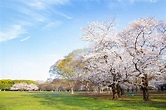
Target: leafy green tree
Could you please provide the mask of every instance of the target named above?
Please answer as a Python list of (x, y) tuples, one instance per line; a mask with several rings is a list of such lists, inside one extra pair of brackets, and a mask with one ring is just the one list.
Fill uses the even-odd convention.
[(7, 79), (3, 79), (1, 80), (0, 81), (0, 90), (10, 90), (11, 87), (15, 84), (24, 82), (28, 84), (36, 84), (36, 81), (30, 80), (15, 80)]
[(0, 89), (3, 90), (9, 90), (12, 85), (13, 85), (13, 81), (9, 79), (3, 79), (5, 80), (0, 80)]
[(62, 78), (67, 79), (68, 85), (71, 90), (71, 93), (74, 94), (74, 87), (77, 80), (79, 80), (79, 79), (81, 76), (82, 63), (81, 59), (81, 55), (85, 53), (86, 51), (86, 49), (82, 49), (78, 50), (74, 50), (73, 52), (69, 53), (70, 54), (63, 59), (58, 61), (53, 65), (50, 68), (51, 75), (52, 74), (60, 76), (60, 78)]

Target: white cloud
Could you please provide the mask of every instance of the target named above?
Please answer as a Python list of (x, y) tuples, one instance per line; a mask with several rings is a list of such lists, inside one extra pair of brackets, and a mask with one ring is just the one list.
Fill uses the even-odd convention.
[[(158, 1), (159, 0), (126, 0), (131, 3), (138, 2), (147, 2), (154, 3)], [(123, 1), (121, 0), (117, 0), (121, 2)]]
[(107, 2), (107, 4), (110, 9), (115, 8), (124, 8), (130, 5), (135, 4), (139, 2), (153, 3), (155, 3), (159, 0), (113, 0), (115, 1), (111, 0), (110, 0), (108, 4)]
[(37, 20), (37, 22), (40, 21), (38, 22), (43, 22), (47, 20), (47, 19), (44, 13), (42, 12), (44, 11), (40, 12), (34, 11), (33, 9), (25, 8), (20, 8), (22, 9), (18, 9), (18, 11), (26, 15), (27, 17), (28, 19), (29, 17), (29, 21), (27, 22), (34, 22), (34, 24)]
[(154, 3), (158, 1), (159, 0), (147, 0), (147, 1)]
[(68, 19), (72, 19), (73, 18), (61, 12), (56, 12), (57, 14), (64, 17)]
[[(52, 22), (52, 18), (50, 17), (53, 13), (54, 14), (67, 18), (65, 19), (72, 19), (71, 17), (67, 15), (62, 12), (56, 11), (54, 7), (54, 6), (59, 5), (65, 5), (71, 2), (68, 0), (36, 0), (32, 0), (30, 1), (20, 1), (23, 5), (24, 6), (13, 7), (12, 6), (13, 10), (17, 11), (23, 15), (20, 16), (24, 16), (20, 19), (16, 18), (15, 21), (18, 25), (13, 25), (11, 22), (11, 26), (9, 26), (6, 28), (2, 27), (4, 28), (0, 30), (0, 42), (14, 39), (27, 32), (25, 31), (28, 30), (29, 26), (38, 25), (39, 22), (42, 22), (42, 26), (43, 24), (47, 24), (46, 27), (56, 27), (63, 23), (61, 22)], [(20, 41), (25, 41), (23, 40), (22, 40)]]
[(44, 9), (46, 5), (42, 2), (40, 1), (34, 1), (32, 2), (28, 2), (27, 5), (28, 5), (39, 10)]
[(47, 8), (51, 6), (52, 5), (64, 5), (69, 3), (69, 0), (46, 0), (48, 1), (44, 0), (39, 0), (41, 1), (37, 0), (32, 0), (34, 1), (28, 2), (30, 1), (26, 2), (27, 5), (38, 10), (42, 10)]
[(19, 22), (17, 23), (23, 26), (32, 26), (33, 25), (32, 22), (30, 22), (22, 20), (16, 20), (16, 22)]
[[(36, 19), (36, 16), (41, 18), (42, 17), (46, 14), (49, 14), (55, 12), (55, 14), (59, 15), (68, 19), (72, 19), (71, 17), (66, 14), (62, 12), (56, 11), (55, 8), (52, 7), (55, 5), (63, 5), (70, 4), (70, 1), (68, 0), (49, 0), (45, 1), (47, 0), (42, 0), (38, 1), (34, 0), (35, 1), (27, 2), (25, 3), (31, 8), (30, 10), (24, 9), (24, 13), (27, 14), (31, 15), (29, 16), (34, 16)], [(34, 12), (35, 9), (38, 13), (35, 14), (35, 10)], [(40, 18), (39, 20), (41, 20)], [(43, 12), (40, 12), (41, 11)], [(43, 14), (40, 14), (41, 13)]]
[(27, 40), (31, 38), (31, 36), (28, 36), (20, 40), (22, 42)]
[(61, 21), (51, 22), (53, 21), (49, 22), (42, 28), (45, 29), (56, 28), (62, 24), (62, 22)]
[(17, 38), (22, 34), (26, 33), (26, 30), (22, 28), (22, 25), (14, 25), (9, 28), (4, 30), (5, 31), (0, 31), (0, 42), (7, 41), (12, 39)]
[(51, 1), (55, 3), (55, 4), (59, 4), (63, 5), (71, 3), (70, 2), (70, 0), (49, 0)]

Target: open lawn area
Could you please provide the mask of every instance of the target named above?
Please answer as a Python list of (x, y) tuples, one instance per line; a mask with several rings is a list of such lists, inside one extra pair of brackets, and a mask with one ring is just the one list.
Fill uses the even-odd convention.
[(71, 93), (63, 92), (58, 93), (54, 92), (5, 92), (1, 91), (0, 94), (0, 110), (166, 110), (166, 94), (151, 94), (150, 98), (151, 100), (146, 102), (142, 100), (142, 96), (139, 95), (131, 96), (126, 95), (121, 98), (117, 100), (111, 100), (111, 96), (107, 95), (96, 95), (96, 96), (81, 94), (82, 93), (77, 93), (74, 95), (69, 94)]

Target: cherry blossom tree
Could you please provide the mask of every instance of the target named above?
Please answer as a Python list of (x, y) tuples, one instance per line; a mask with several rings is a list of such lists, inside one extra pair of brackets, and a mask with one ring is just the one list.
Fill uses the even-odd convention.
[(166, 81), (166, 74), (165, 76), (166, 68), (166, 33), (166, 23), (162, 21), (159, 21), (154, 18), (148, 18), (142, 18), (138, 20), (133, 22), (126, 28), (120, 32), (116, 34), (115, 25), (115, 19), (111, 20), (106, 20), (95, 22), (90, 22), (87, 26), (83, 28), (83, 32), (82, 39), (90, 44), (89, 48), (86, 49), (83, 53), (74, 51), (67, 56), (63, 59), (58, 61), (50, 67), (50, 72), (60, 78), (64, 78), (69, 80), (72, 82), (69, 86), (74, 89), (74, 84), (77, 80), (82, 81), (85, 85), (87, 89), (95, 89), (95, 91), (98, 91), (105, 86), (112, 87), (113, 99), (120, 97), (122, 93), (122, 88), (130, 87), (138, 89), (139, 86), (143, 91), (143, 97), (144, 101), (149, 100), (148, 85), (157, 85), (157, 83)]
[[(84, 32), (83, 36), (83, 40), (90, 42), (91, 47), (89, 48), (89, 52), (87, 55), (83, 56), (83, 62), (85, 63), (83, 79), (87, 81), (89, 86), (91, 84), (98, 86), (100, 87), (98, 88), (102, 88), (102, 86), (109, 85), (113, 90), (111, 91), (116, 91), (115, 89), (117, 88), (117, 90), (120, 88), (118, 88), (119, 82), (121, 82), (125, 77), (125, 75), (123, 73), (123, 67), (124, 69), (123, 62), (124, 62), (122, 57), (121, 54), (123, 53), (123, 49), (120, 47), (114, 27), (115, 27), (115, 19), (111, 20), (113, 21), (104, 20), (106, 21), (93, 22), (88, 24), (88, 26), (83, 28), (83, 32)], [(113, 92), (113, 99), (114, 99), (116, 94), (118, 94), (119, 97), (120, 95), (120, 91), (116, 92)], [(114, 87), (112, 85), (113, 84), (117, 87), (116, 88)]]
[[(131, 86), (136, 85), (136, 88), (140, 85), (143, 91), (143, 96), (144, 100), (148, 100), (149, 95), (148, 90), (148, 86), (149, 82), (147, 81), (152, 81), (152, 79), (159, 79), (159, 77), (164, 79), (164, 75), (165, 71), (165, 61), (166, 37), (165, 33), (166, 29), (165, 23), (157, 20), (153, 18), (147, 18), (143, 19), (139, 19), (138, 21), (134, 21), (130, 26), (118, 34), (115, 33), (114, 28), (114, 20), (110, 22), (106, 21), (94, 22), (90, 23), (87, 27), (83, 28), (84, 33), (83, 35), (83, 39), (90, 42), (91, 46), (89, 53), (84, 57), (85, 66), (84, 69), (85, 75), (84, 73), (84, 78), (88, 80), (92, 83), (92, 82), (96, 85), (100, 85), (104, 81), (109, 81), (110, 83), (118, 85), (118, 82), (122, 82), (127, 84)], [(113, 91), (113, 98), (118, 97), (114, 93), (118, 94), (118, 89)], [(117, 88), (116, 86), (111, 88)]]
[(17, 83), (12, 86), (10, 90), (16, 90), (25, 91), (23, 90), (29, 91), (36, 90), (34, 91), (38, 90), (38, 87), (34, 84), (28, 84), (24, 82), (20, 83)]
[(127, 53), (130, 55), (130, 58), (135, 69), (135, 72), (132, 73), (137, 77), (140, 76), (142, 79), (142, 84), (140, 84), (141, 87), (143, 91), (143, 99), (145, 100), (149, 100), (148, 85), (148, 79), (152, 79), (156, 77), (157, 76), (155, 76), (157, 72), (163, 73), (161, 70), (164, 68), (158, 65), (161, 65), (159, 64), (165, 65), (166, 62), (162, 60), (165, 58), (166, 46), (166, 24), (153, 18), (142, 18), (138, 20), (133, 22), (124, 30), (119, 34), (120, 40)]

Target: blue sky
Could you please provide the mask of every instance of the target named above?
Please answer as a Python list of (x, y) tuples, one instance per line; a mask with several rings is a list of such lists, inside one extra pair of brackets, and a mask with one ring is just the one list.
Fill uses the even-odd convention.
[(75, 49), (82, 48), (88, 46), (81, 39), (82, 32), (81, 27), (86, 26), (88, 22), (96, 21), (104, 19), (110, 19), (116, 17), (117, 23), (117, 30), (119, 31), (123, 28), (128, 25), (128, 23), (139, 18), (146, 17), (155, 17), (160, 20), (166, 20), (166, 0), (0, 0), (0, 79), (23, 79), (42, 80), (46, 80), (49, 76), (49, 67), (57, 61), (57, 60), (62, 58), (70, 52)]

